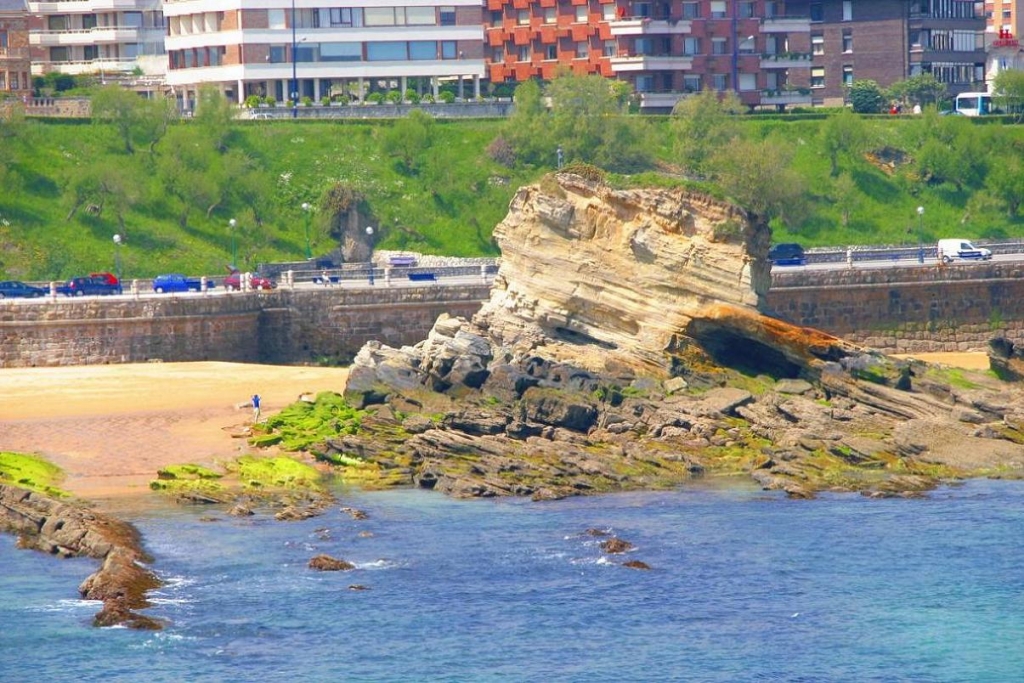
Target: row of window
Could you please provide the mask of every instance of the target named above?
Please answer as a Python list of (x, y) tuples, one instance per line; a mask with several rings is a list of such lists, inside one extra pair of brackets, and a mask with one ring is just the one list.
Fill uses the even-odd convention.
[(95, 45), (81, 46), (60, 46), (50, 47), (48, 53), (50, 62), (62, 62), (93, 61), (103, 59), (111, 59), (121, 61), (131, 61), (143, 56), (158, 56), (164, 54), (162, 42), (146, 44), (136, 43), (120, 43), (105, 46), (106, 53), (101, 54), (100, 47)]
[[(355, 42), (301, 43), (296, 46), (294, 60), (298, 63), (346, 62), (455, 60), (461, 57), (455, 41), (383, 41), (369, 43)], [(224, 46), (173, 51), (169, 53), (170, 69), (223, 65)], [(269, 46), (268, 63), (291, 63), (291, 58), (288, 44)]]
[(0, 91), (15, 91), (29, 88), (30, 84), (29, 76), (27, 72), (7, 71), (0, 70)]

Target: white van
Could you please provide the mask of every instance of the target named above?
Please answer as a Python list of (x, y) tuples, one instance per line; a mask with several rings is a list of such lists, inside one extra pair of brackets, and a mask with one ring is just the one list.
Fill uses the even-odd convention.
[(974, 246), (970, 241), (961, 239), (940, 239), (938, 243), (937, 255), (939, 260), (943, 263), (951, 263), (954, 259), (988, 260), (992, 259), (992, 252), (988, 249)]

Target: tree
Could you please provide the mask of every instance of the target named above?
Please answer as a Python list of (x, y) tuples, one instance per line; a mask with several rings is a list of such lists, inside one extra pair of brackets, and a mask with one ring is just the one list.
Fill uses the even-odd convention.
[(516, 88), (514, 96), (515, 106), (504, 127), (503, 136), (511, 145), (518, 161), (533, 164), (554, 165), (556, 144), (552, 143), (553, 138), (550, 125), (551, 115), (544, 103), (542, 90), (538, 81), (532, 79), (522, 83)]
[(831, 196), (835, 206), (840, 210), (841, 218), (841, 226), (848, 227), (852, 213), (860, 207), (860, 192), (851, 174), (845, 171), (836, 178), (833, 184)]
[(1015, 154), (1010, 154), (1000, 158), (998, 167), (989, 171), (986, 180), (986, 186), (991, 194), (1000, 202), (1007, 216), (1012, 219), (1016, 218), (1024, 201), (1024, 163), (1019, 152)]
[(194, 124), (203, 130), (207, 138), (211, 140), (216, 148), (222, 151), (226, 151), (231, 126), (234, 116), (235, 110), (233, 106), (220, 92), (216, 87), (208, 84), (200, 87), (199, 91)]
[(124, 145), (125, 152), (132, 155), (139, 145), (149, 146), (151, 153), (157, 142), (164, 136), (170, 122), (178, 116), (170, 99), (147, 100), (135, 93), (115, 85), (98, 88), (94, 93), (91, 102), (93, 118), (98, 121), (110, 123), (114, 125)]
[(1018, 123), (1024, 121), (1024, 70), (1003, 69), (996, 76), (993, 82), (993, 91), (995, 103), (1003, 111), (1013, 115)]
[(881, 88), (876, 81), (868, 79), (863, 79), (859, 80), (855, 80), (849, 88), (849, 99), (855, 113), (881, 113), (883, 101), (883, 93)]
[(789, 224), (796, 224), (802, 217), (805, 182), (790, 166), (793, 155), (792, 147), (770, 138), (762, 141), (735, 139), (728, 145), (716, 151), (711, 160), (712, 176), (733, 200), (753, 213), (769, 218), (779, 218)]
[(829, 117), (823, 124), (821, 128), (822, 143), (830, 162), (830, 176), (835, 177), (839, 172), (839, 160), (842, 155), (852, 156), (861, 152), (866, 144), (867, 134), (863, 121), (858, 115), (845, 108), (839, 112)]
[(418, 161), (424, 157), (425, 153), (433, 143), (433, 129), (434, 121), (432, 117), (419, 109), (414, 109), (407, 116), (400, 119), (385, 133), (382, 142), (382, 151), (389, 156), (397, 158), (400, 169), (407, 174), (415, 174), (418, 170)]
[(708, 160), (715, 151), (725, 146), (740, 133), (734, 117), (744, 109), (734, 93), (729, 93), (722, 97), (715, 91), (708, 89), (680, 101), (673, 111), (670, 127), (673, 138), (673, 154), (683, 165), (699, 175), (706, 174)]
[(947, 86), (936, 79), (932, 73), (928, 72), (915, 75), (892, 84), (886, 91), (890, 99), (897, 100), (905, 104), (916, 104), (923, 107), (936, 104), (947, 95)]

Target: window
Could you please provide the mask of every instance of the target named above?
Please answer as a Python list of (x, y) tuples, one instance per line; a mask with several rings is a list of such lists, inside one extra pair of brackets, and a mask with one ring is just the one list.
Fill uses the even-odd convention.
[[(322, 43), (320, 46), (321, 61), (329, 62), (358, 61), (362, 61), (362, 43), (352, 42), (350, 43)], [(434, 59), (436, 55), (436, 48), (432, 48), (430, 59)], [(413, 60), (420, 57), (412, 56)], [(418, 43), (413, 43), (410, 45), (418, 45)]]
[(441, 46), (441, 59), (457, 59), (457, 49), (455, 41), (442, 41)]
[(95, 14), (86, 14), (82, 16), (82, 29), (91, 29), (97, 27), (97, 18)]
[(682, 2), (682, 18), (685, 20), (691, 20), (700, 18), (701, 15), (700, 10), (700, 4), (697, 2)]
[(0, 72), (0, 90), (5, 90), (6, 88), (5, 72), (1, 71)]
[(777, 70), (765, 70), (765, 87), (769, 90), (777, 90), (779, 87), (779, 74)]
[(617, 13), (617, 8), (615, 4), (606, 4), (602, 6), (602, 19), (606, 21), (613, 21), (618, 18)]
[(530, 62), (532, 54), (530, 45), (522, 45), (518, 47), (518, 61), (523, 62)]
[(492, 61), (495, 63), (500, 63), (504, 61), (505, 53), (503, 47), (497, 47), (493, 49), (492, 56)]
[(269, 58), (269, 63), (284, 63), (288, 61), (285, 46), (281, 45), (270, 47)]
[(752, 91), (757, 89), (756, 74), (750, 73), (740, 73), (738, 82), (740, 91)]
[(809, 8), (810, 18), (812, 22), (820, 22), (824, 20), (824, 15), (823, 4), (820, 2), (811, 2)]
[(576, 22), (585, 23), (588, 21), (588, 6), (586, 5), (576, 6)]
[(617, 55), (617, 42), (614, 40), (606, 40), (603, 44), (603, 56), (609, 57), (613, 57)]
[(365, 25), (369, 27), (390, 26), (394, 26), (396, 22), (394, 8), (390, 7), (368, 7), (364, 9), (364, 17)]
[(84, 55), (83, 53), (84, 60), (89, 61), (94, 60), (99, 58), (99, 51), (98, 46), (92, 45), (84, 46)]
[[(0, 30), (0, 48), (8, 48), (8, 35), (6, 31)], [(4, 72), (0, 72), (1, 76)]]
[(456, 12), (454, 6), (442, 6), (439, 11), (440, 15), (440, 26), (452, 26), (456, 25)]
[(382, 42), (368, 42), (366, 48), (368, 61), (404, 61), (407, 57), (407, 46), (405, 42), (395, 41), (386, 41)]
[(765, 18), (775, 18), (777, 15), (777, 3), (773, 0), (769, 0), (765, 2)]
[(545, 24), (553, 24), (556, 20), (557, 8), (551, 7), (544, 9), (544, 20), (543, 18)]
[(589, 43), (585, 41), (576, 43), (576, 54), (578, 59), (584, 59), (589, 57)]
[(504, 14), (502, 10), (496, 10), (491, 12), (491, 24), (494, 26), (498, 26), (502, 25), (504, 18)]
[(825, 52), (824, 47), (824, 37), (821, 35), (812, 35), (811, 39), (812, 47), (812, 55), (824, 55)]
[(821, 88), (825, 87), (825, 71), (824, 67), (812, 67), (810, 84), (812, 88)]
[(409, 44), (409, 56), (410, 60), (435, 60), (437, 57), (437, 46), (436, 41), (411, 41)]
[(330, 27), (352, 27), (352, 10), (349, 8), (330, 8)]
[(726, 4), (725, 0), (713, 0), (711, 3), (711, 19), (719, 19), (726, 18)]
[(757, 42), (755, 36), (752, 35), (739, 40), (738, 49), (740, 53), (749, 54), (754, 54), (757, 50)]
[(436, 25), (437, 19), (433, 7), (405, 7), (406, 19), (406, 25)]
[(754, 2), (744, 1), (739, 3), (738, 8), (739, 14), (739, 18), (750, 18), (754, 17)]
[(529, 10), (524, 9), (518, 10), (517, 19), (517, 23), (520, 25), (528, 25), (530, 21), (530, 14)]
[(64, 31), (69, 29), (68, 21), (69, 17), (66, 15), (52, 15), (47, 17), (47, 29), (50, 31)]
[(778, 40), (776, 36), (772, 35), (765, 35), (764, 38), (765, 43), (764, 54), (769, 55), (774, 55), (778, 53)]
[(726, 39), (724, 38), (712, 38), (712, 55), (724, 55), (728, 53)]
[(654, 90), (654, 78), (650, 75), (642, 75), (635, 78), (635, 88), (638, 93), (650, 92)]
[(688, 74), (683, 75), (683, 86), (684, 92), (699, 92), (701, 89), (701, 79), (700, 75)]
[(654, 42), (652, 38), (639, 38), (634, 41), (634, 53), (638, 55), (650, 55), (654, 54)]
[(700, 54), (700, 38), (692, 37), (687, 37), (683, 39), (683, 54), (691, 56)]
[(853, 40), (852, 33), (848, 31), (844, 31), (842, 38), (842, 51), (845, 53), (853, 53)]
[(852, 0), (844, 0), (842, 3), (842, 21), (852, 21)]
[(720, 91), (724, 91), (728, 89), (728, 80), (727, 75), (723, 74), (712, 74), (712, 86), (714, 90)]
[(268, 24), (268, 28), (273, 29), (282, 29), (287, 28), (285, 21), (285, 13), (284, 9), (267, 9)]
[(849, 65), (844, 65), (843, 68), (842, 82), (844, 86), (849, 87), (853, 85), (853, 67)]
[(557, 46), (553, 44), (544, 46), (545, 54), (545, 60), (557, 60)]

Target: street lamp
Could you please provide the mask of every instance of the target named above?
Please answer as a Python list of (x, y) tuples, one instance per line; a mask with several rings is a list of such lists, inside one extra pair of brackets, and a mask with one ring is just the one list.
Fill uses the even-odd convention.
[(917, 206), (917, 212), (919, 219), (918, 242), (919, 242), (918, 249), (918, 262), (924, 264), (923, 232), (923, 217), (925, 210), (923, 206)]
[(237, 257), (236, 240), (235, 229), (237, 225), (237, 221), (233, 218), (228, 221), (229, 226), (229, 230), (231, 237), (232, 260), (231, 264), (232, 268), (237, 268)]
[(297, 72), (297, 63), (296, 16), (296, 11), (295, 0), (291, 0), (291, 17), (292, 39), (292, 82), (291, 80), (292, 117), (297, 118), (298, 95)]
[(369, 285), (374, 286), (374, 274), (373, 251), (372, 237), (374, 233), (372, 226), (367, 226), (365, 229), (368, 239), (370, 252), (369, 257), (369, 275), (368, 279)]
[(306, 259), (308, 260), (312, 258), (310, 243), (310, 216), (312, 207), (308, 202), (304, 202), (301, 207), (305, 214), (305, 233), (306, 255)]
[(115, 247), (115, 271), (119, 283), (121, 282), (122, 274), (122, 265), (120, 249), (123, 240), (121, 234), (113, 234), (113, 240)]

